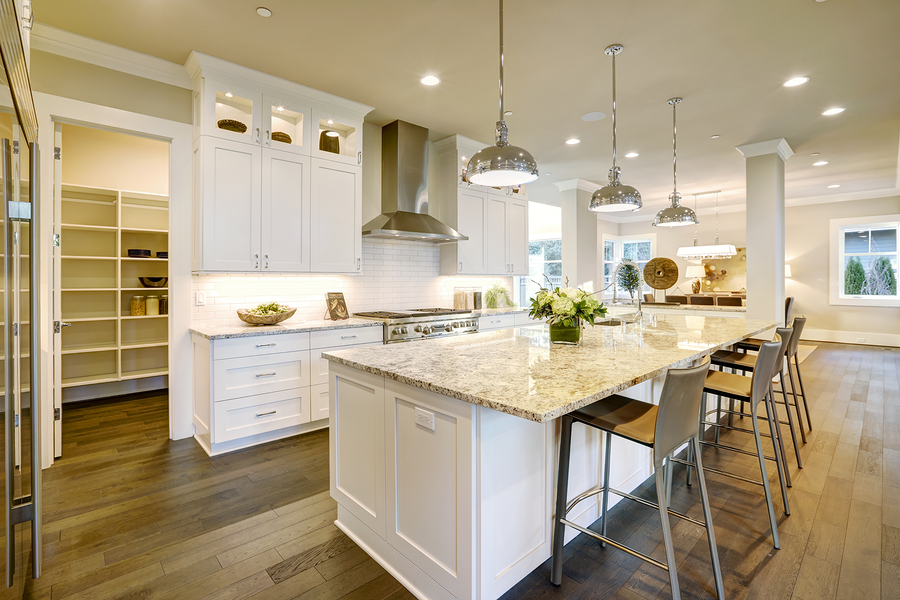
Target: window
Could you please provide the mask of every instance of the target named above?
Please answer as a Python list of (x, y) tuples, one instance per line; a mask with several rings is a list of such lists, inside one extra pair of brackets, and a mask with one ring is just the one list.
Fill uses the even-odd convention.
[(897, 287), (898, 271), (898, 234), (900, 215), (885, 216), (859, 219), (836, 219), (831, 221), (832, 235), (831, 304), (877, 306), (900, 306)]
[[(613, 275), (618, 264), (625, 259), (634, 261), (643, 272), (644, 265), (655, 255), (655, 234), (641, 236), (617, 236), (603, 235), (603, 288), (610, 286), (613, 282)], [(603, 298), (612, 298), (612, 287), (603, 294)], [(643, 293), (652, 293), (652, 289), (644, 284)]]
[(540, 286), (548, 286), (547, 279), (554, 286), (559, 286), (563, 283), (562, 272), (562, 241), (558, 239), (534, 241), (529, 242), (529, 277), (519, 277), (519, 296), (521, 303), (525, 303), (536, 294)]

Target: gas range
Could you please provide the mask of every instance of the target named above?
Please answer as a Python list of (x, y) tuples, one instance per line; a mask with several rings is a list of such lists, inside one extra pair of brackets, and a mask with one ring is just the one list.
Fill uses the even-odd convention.
[(470, 310), (461, 310), (433, 308), (398, 311), (381, 311), (354, 313), (353, 317), (383, 321), (384, 325), (384, 344), (445, 337), (474, 333), (478, 332), (478, 318), (472, 315)]

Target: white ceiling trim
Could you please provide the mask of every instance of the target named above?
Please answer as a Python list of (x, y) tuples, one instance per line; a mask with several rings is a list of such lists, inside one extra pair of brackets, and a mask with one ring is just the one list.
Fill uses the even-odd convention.
[(746, 158), (755, 157), (770, 154), (776, 154), (785, 161), (795, 153), (784, 138), (777, 139), (742, 145), (735, 148)]
[(576, 189), (592, 193), (604, 185), (596, 183), (584, 179), (576, 178), (553, 183), (561, 191), (568, 191), (574, 189)]
[(31, 48), (38, 50), (170, 85), (187, 89), (193, 89), (193, 83), (184, 66), (144, 54), (36, 22), (31, 32)]

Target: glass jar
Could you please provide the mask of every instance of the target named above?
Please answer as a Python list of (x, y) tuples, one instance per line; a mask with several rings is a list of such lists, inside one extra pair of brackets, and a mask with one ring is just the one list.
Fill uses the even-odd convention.
[(168, 305), (169, 303), (167, 295), (161, 295), (159, 303), (159, 315), (168, 315)]
[(148, 295), (146, 298), (146, 315), (151, 316), (155, 316), (160, 314), (159, 305), (159, 296), (155, 295)]
[(144, 296), (135, 295), (131, 297), (130, 304), (130, 316), (144, 316), (146, 313), (146, 302)]

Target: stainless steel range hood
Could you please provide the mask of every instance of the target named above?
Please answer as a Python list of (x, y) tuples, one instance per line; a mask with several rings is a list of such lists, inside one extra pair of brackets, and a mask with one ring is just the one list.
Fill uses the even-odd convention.
[(398, 120), (382, 128), (382, 214), (363, 226), (362, 235), (368, 237), (437, 242), (449, 242), (469, 239), (428, 214), (428, 192), (427, 183), (428, 161), (428, 129)]

